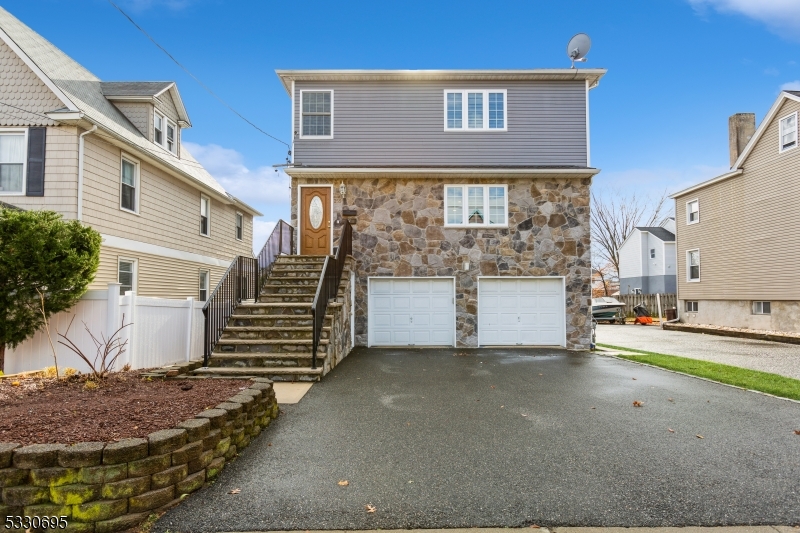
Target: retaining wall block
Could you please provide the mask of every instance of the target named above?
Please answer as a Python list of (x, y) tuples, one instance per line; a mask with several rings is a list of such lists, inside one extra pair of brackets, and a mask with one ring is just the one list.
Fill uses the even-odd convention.
[(148, 454), (148, 443), (147, 439), (141, 438), (127, 438), (114, 443), (107, 444), (103, 451), (103, 464), (110, 465), (130, 462), (145, 458)]
[(37, 516), (41, 517), (48, 516), (66, 516), (68, 519), (72, 517), (72, 511), (73, 507), (67, 505), (63, 506), (54, 504), (39, 504), (37, 505), (26, 506), (22, 511), (21, 516)]
[(188, 462), (188, 470), (191, 475), (195, 473), (206, 468), (210, 462), (214, 459), (214, 450), (209, 450), (202, 452), (199, 457)]
[(80, 469), (77, 477), (78, 483), (91, 484), (100, 484), (114, 482), (128, 478), (128, 467), (127, 463), (118, 464), (94, 467), (85, 467)]
[(226, 437), (222, 439), (215, 447), (213, 454), (215, 458), (223, 457), (227, 452), (231, 444), (231, 437)]
[(227, 412), (228, 419), (234, 418), (242, 413), (243, 408), (242, 404), (238, 403), (226, 402), (222, 402), (214, 408), (224, 410)]
[(114, 533), (128, 530), (135, 527), (147, 519), (150, 513), (144, 512), (146, 513), (132, 514), (126, 514), (114, 519), (102, 521), (98, 522), (95, 527), (95, 533)]
[(115, 482), (103, 484), (101, 491), (101, 498), (108, 500), (114, 500), (133, 497), (145, 493), (151, 489), (151, 479), (149, 475), (136, 478), (131, 478)]
[(224, 457), (217, 457), (211, 461), (206, 469), (206, 479), (209, 480), (215, 479), (225, 465), (225, 461)]
[(12, 460), (14, 467), (22, 469), (34, 469), (52, 467), (58, 466), (58, 452), (66, 446), (62, 444), (35, 444), (16, 448), (13, 452), (13, 458)]
[(67, 527), (63, 529), (58, 529), (59, 533), (95, 533), (95, 524), (85, 522), (69, 521)]
[(213, 450), (216, 445), (218, 444), (222, 437), (220, 429), (214, 429), (204, 438), (202, 442), (203, 446), (203, 450)]
[(78, 473), (80, 471), (74, 468), (53, 467), (49, 468), (37, 469), (30, 470), (30, 476), (29, 481), (31, 485), (44, 487), (57, 486), (80, 483)]
[(175, 428), (173, 429), (167, 429), (154, 432), (148, 435), (149, 447), (149, 455), (158, 455), (170, 453), (186, 444), (187, 440), (187, 430)]
[(221, 433), (221, 436), (224, 438), (230, 437), (235, 427), (235, 423), (233, 421), (229, 421), (220, 429)]
[(101, 485), (72, 484), (53, 487), (50, 487), (50, 500), (54, 503), (64, 505), (78, 505), (99, 499), (101, 491)]
[(128, 502), (129, 508), (129, 512), (133, 513), (137, 513), (146, 511), (160, 507), (172, 501), (174, 497), (174, 485), (160, 489), (151, 491), (129, 498)]
[(279, 407), (277, 403), (274, 403), (272, 407), (272, 411), (271, 416), (273, 419), (277, 418), (279, 413)]
[(256, 402), (261, 402), (263, 398), (263, 394), (261, 390), (256, 389), (252, 388), (245, 389), (239, 392), (236, 396), (252, 396)]
[(69, 445), (58, 451), (58, 462), (61, 467), (66, 467), (75, 468), (97, 466), (101, 464), (105, 443), (101, 442), (84, 442), (71, 445)]
[(232, 444), (228, 449), (224, 456), (226, 462), (231, 460), (236, 456), (237, 452), (237, 446)]
[(127, 499), (122, 499), (118, 500), (101, 500), (79, 505), (74, 505), (72, 514), (74, 520), (93, 523), (118, 517), (126, 513), (128, 508), (128, 503)]
[(0, 502), (0, 516), (6, 517), (9, 516), (23, 516), (23, 507), (13, 507), (5, 505)]
[(249, 445), (251, 441), (251, 437), (247, 432), (243, 432), (241, 441), (237, 444), (237, 449), (241, 450), (245, 448)]
[(249, 390), (256, 390), (267, 391), (267, 393), (262, 396), (268, 396), (269, 392), (273, 390), (273, 387), (271, 383), (263, 383), (257, 382), (250, 385)]
[(2, 499), (4, 504), (10, 507), (22, 507), (50, 502), (50, 490), (47, 488), (24, 485), (26, 486), (19, 486), (4, 488), (2, 492)]
[(163, 455), (155, 455), (131, 462), (128, 465), (128, 473), (129, 477), (139, 477), (153, 474), (165, 470), (171, 466), (171, 454), (168, 453)]
[(12, 465), (12, 458), (13, 450), (19, 448), (21, 445), (17, 443), (4, 443), (0, 442), (0, 469), (4, 469)]
[(188, 476), (188, 468), (187, 464), (183, 464), (166, 469), (162, 472), (154, 473), (151, 477), (151, 489), (155, 490), (174, 485)]
[(234, 430), (231, 437), (231, 442), (235, 445), (239, 445), (242, 441), (244, 435), (244, 431), (243, 427), (239, 427), (235, 429)]
[(195, 418), (205, 418), (209, 420), (211, 425), (211, 430), (222, 428), (227, 420), (228, 413), (229, 412), (223, 409), (218, 409), (210, 409), (198, 414)]
[(187, 431), (187, 442), (194, 442), (202, 439), (207, 436), (211, 429), (210, 420), (202, 418), (192, 418), (181, 423), (176, 427), (184, 429)]
[(181, 481), (176, 484), (176, 493), (180, 495), (192, 493), (202, 487), (205, 482), (205, 477), (206, 473), (204, 469), (197, 472), (192, 474), (191, 474)]
[(21, 485), (27, 481), (29, 474), (29, 470), (13, 468), (0, 469), (0, 489), (13, 486)]
[(190, 443), (172, 453), (172, 465), (176, 466), (181, 464), (185, 464), (192, 460), (197, 458), (203, 452), (204, 446), (204, 441), (198, 440), (198, 441)]

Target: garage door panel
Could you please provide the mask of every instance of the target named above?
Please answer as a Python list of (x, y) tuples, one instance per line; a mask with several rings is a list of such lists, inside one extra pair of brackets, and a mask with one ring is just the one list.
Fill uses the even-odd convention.
[(445, 345), (452, 346), (455, 334), (454, 287), (452, 279), (400, 279), (370, 278), (370, 293), (371, 301), (368, 322), (370, 345)]
[(376, 313), (372, 316), (376, 326), (382, 326), (387, 327), (392, 325), (392, 315), (384, 313)]

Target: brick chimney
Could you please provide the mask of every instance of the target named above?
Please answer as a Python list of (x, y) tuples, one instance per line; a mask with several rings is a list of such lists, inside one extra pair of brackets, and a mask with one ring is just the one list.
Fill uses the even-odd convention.
[(755, 113), (738, 113), (729, 117), (729, 139), (730, 167), (732, 168), (747, 144), (755, 133)]

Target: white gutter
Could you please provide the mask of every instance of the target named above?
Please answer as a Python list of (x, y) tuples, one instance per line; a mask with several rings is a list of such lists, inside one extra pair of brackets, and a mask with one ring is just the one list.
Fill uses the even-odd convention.
[(77, 192), (77, 220), (82, 221), (82, 210), (84, 173), (84, 137), (96, 131), (98, 126), (93, 124), (92, 128), (79, 135), (78, 171)]
[(680, 197), (700, 189), (711, 185), (743, 174), (744, 170), (742, 169), (738, 169), (733, 171), (710, 179), (670, 195), (669, 198), (677, 200)]
[(463, 168), (454, 167), (448, 168), (437, 167), (431, 168), (417, 167), (295, 167), (288, 167), (283, 170), (289, 175), (343, 173), (374, 174), (379, 173), (394, 174), (513, 174), (576, 175), (583, 177), (591, 176), (599, 173), (601, 169), (591, 168), (509, 168), (495, 167), (475, 168), (477, 167)]

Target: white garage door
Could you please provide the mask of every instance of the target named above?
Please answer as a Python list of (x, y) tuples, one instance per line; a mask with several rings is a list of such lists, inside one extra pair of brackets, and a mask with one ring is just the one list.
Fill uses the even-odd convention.
[(454, 298), (454, 288), (453, 279), (445, 278), (416, 278), (412, 279), (400, 278), (370, 278), (368, 327), (369, 331), (369, 344), (377, 346), (440, 345), (453, 346), (455, 333)]
[(536, 345), (563, 346), (565, 334), (564, 290), (561, 278), (482, 278), (479, 281), (478, 301), (479, 317), (478, 323), (479, 341), (480, 345)]

